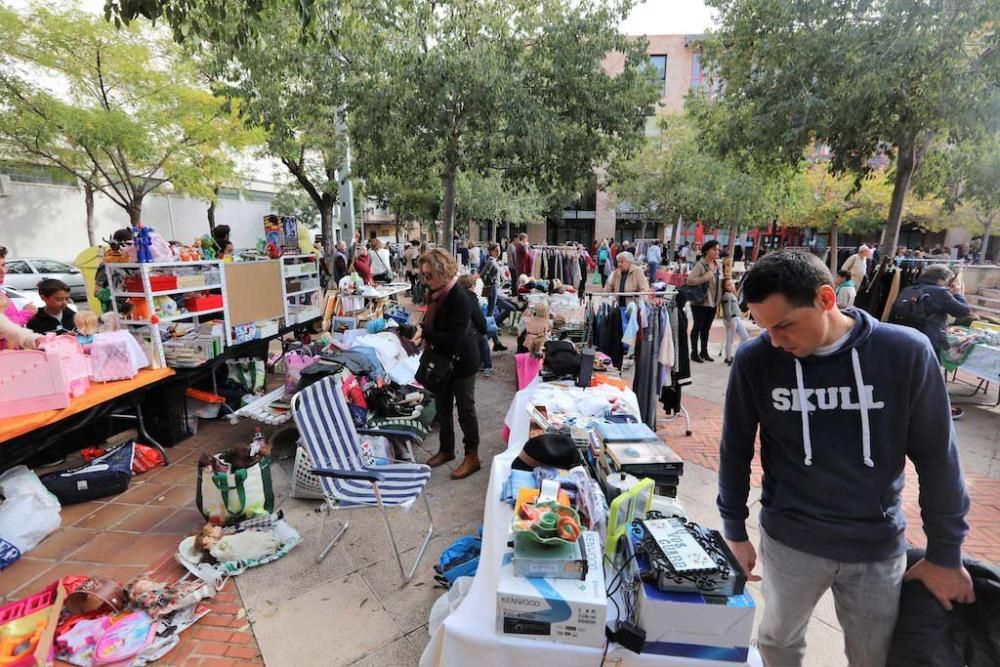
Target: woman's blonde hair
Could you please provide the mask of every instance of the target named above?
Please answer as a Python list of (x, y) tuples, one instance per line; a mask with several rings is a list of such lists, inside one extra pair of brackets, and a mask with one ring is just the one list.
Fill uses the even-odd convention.
[(458, 271), (458, 265), (456, 259), (444, 250), (439, 248), (434, 248), (421, 255), (418, 264), (422, 271), (425, 264), (429, 265), (431, 276), (437, 279), (445, 281), (449, 281), (457, 275)]
[(372, 240), (372, 249), (377, 251), (381, 249), (382, 247), (382, 243), (380, 239), (376, 237), (376, 238)]

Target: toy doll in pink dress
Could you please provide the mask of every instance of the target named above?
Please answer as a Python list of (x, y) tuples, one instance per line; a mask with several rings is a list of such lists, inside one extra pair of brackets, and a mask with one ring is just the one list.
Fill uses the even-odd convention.
[[(32, 318), (37, 311), (36, 307), (30, 304), (24, 308), (20, 309), (0, 291), (0, 310), (7, 318), (12, 323), (20, 327), (25, 327), (26, 323)], [(3, 284), (6, 274), (6, 260), (7, 248), (0, 246), (0, 285)], [(6, 349), (10, 347), (5, 340), (0, 339), (0, 349)]]

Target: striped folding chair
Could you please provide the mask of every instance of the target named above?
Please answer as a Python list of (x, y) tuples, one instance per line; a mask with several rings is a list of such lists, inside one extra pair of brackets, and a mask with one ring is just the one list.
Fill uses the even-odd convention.
[[(304, 445), (316, 466), (312, 471), (322, 481), (327, 511), (320, 534), (325, 533), (326, 521), (333, 510), (377, 507), (382, 514), (404, 583), (411, 579), (429, 543), (433, 530), (433, 520), (425, 488), (432, 473), (428, 466), (414, 463), (398, 463), (369, 467), (363, 464), (360, 452), (360, 441), (341, 389), (339, 377), (328, 377), (295, 394), (291, 403), (292, 412)], [(388, 507), (410, 508), (419, 496), (422, 496), (430, 525), (412, 567), (406, 572), (387, 512)], [(317, 558), (321, 562), (349, 527), (349, 521), (345, 521)], [(385, 436), (394, 440), (412, 438), (411, 433), (362, 429), (361, 433)]]

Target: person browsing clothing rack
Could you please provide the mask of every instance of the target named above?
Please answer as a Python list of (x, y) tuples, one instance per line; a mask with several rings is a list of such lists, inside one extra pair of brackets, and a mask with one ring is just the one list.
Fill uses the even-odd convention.
[(718, 259), (720, 248), (718, 240), (711, 240), (704, 243), (701, 248), (701, 257), (687, 277), (686, 284), (690, 287), (705, 286), (704, 296), (690, 299), (693, 323), (690, 336), (691, 348), (691, 360), (695, 362), (714, 361), (708, 351), (709, 334), (721, 296), (721, 269)]
[(449, 356), (456, 355), (452, 374), (435, 395), (440, 426), (439, 451), (426, 462), (431, 467), (437, 467), (455, 459), (455, 434), (453, 415), (457, 406), (458, 420), (463, 432), (465, 455), (463, 461), (451, 474), (452, 479), (461, 479), (469, 476), (480, 469), (478, 449), (480, 439), (475, 401), (475, 382), (480, 363), (480, 335), (473, 322), (474, 314), (479, 312), (479, 304), (471, 293), (458, 285), (458, 264), (454, 257), (442, 249), (434, 248), (418, 259), (421, 275), (431, 292), (430, 300), (417, 337), (435, 351)]
[[(603, 291), (610, 293), (621, 293), (650, 292), (650, 286), (643, 270), (636, 264), (632, 252), (622, 251), (617, 254), (616, 261), (617, 267), (611, 274)], [(634, 295), (626, 297), (619, 297), (618, 304), (623, 307), (629, 301), (639, 302), (643, 297)]]

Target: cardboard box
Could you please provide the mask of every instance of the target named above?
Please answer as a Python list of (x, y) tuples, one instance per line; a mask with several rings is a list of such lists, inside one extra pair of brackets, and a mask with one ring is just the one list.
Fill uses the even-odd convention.
[(607, 604), (600, 538), (596, 532), (587, 531), (583, 533), (588, 559), (588, 573), (586, 580), (531, 578), (515, 576), (513, 568), (513, 551), (508, 551), (504, 554), (497, 584), (497, 633), (502, 636), (514, 636), (601, 648), (604, 642)]
[(639, 592), (638, 609), (641, 627), (647, 632), (644, 653), (717, 661), (742, 663), (747, 660), (752, 632), (755, 606), (748, 589), (742, 595), (725, 598), (707, 598), (698, 594), (660, 592), (653, 584), (643, 583)]

